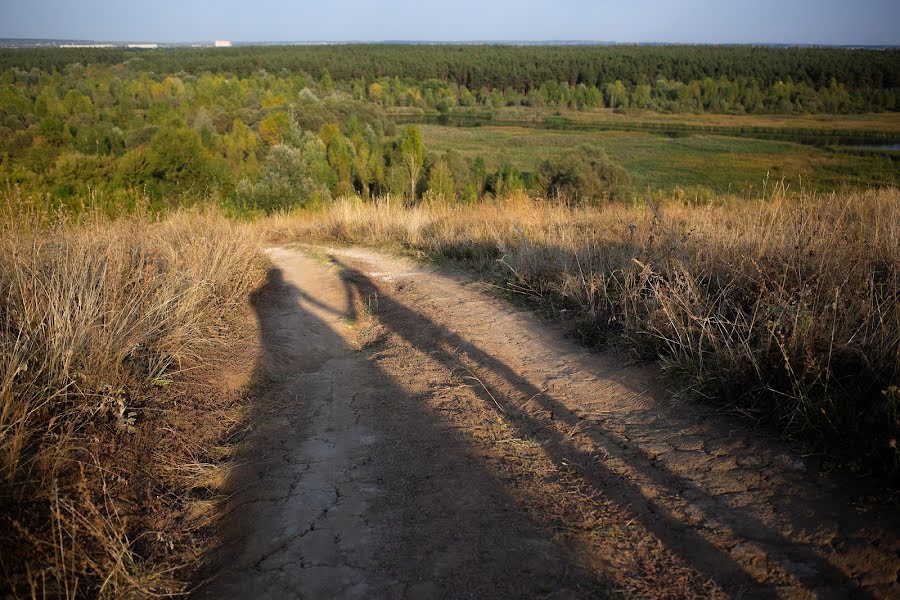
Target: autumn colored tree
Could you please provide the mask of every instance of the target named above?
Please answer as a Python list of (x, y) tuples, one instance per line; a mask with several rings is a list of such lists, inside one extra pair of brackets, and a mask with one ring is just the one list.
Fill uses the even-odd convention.
[(258, 127), (259, 135), (271, 146), (282, 143), (287, 139), (290, 134), (292, 126), (290, 115), (281, 109), (270, 113), (264, 118), (260, 122)]

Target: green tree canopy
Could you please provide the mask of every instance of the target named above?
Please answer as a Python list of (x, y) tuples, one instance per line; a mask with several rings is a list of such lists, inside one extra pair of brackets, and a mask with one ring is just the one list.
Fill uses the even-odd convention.
[(401, 159), (408, 179), (408, 183), (410, 192), (409, 197), (410, 202), (414, 202), (416, 198), (416, 189), (423, 164), (423, 145), (419, 128), (413, 125), (409, 125), (404, 128), (400, 143)]
[(334, 184), (336, 179), (327, 162), (325, 145), (318, 137), (307, 134), (299, 148), (281, 144), (274, 146), (261, 166), (258, 180), (254, 182), (244, 178), (238, 185), (236, 194), (242, 207), (269, 212), (290, 207), (316, 205), (330, 198), (330, 187)]
[(449, 201), (455, 199), (456, 194), (454, 178), (449, 166), (443, 159), (439, 159), (431, 168), (428, 175), (427, 190), (428, 199), (433, 200)]
[(630, 178), (626, 170), (612, 161), (602, 150), (588, 146), (582, 146), (553, 159), (545, 160), (540, 166), (538, 180), (542, 192), (548, 198), (561, 200), (574, 203), (595, 203), (610, 200), (618, 201), (628, 199), (630, 194)]

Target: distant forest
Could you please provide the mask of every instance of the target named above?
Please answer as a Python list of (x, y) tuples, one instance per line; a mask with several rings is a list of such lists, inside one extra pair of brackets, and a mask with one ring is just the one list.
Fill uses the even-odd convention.
[(132, 68), (167, 73), (183, 71), (187, 73), (224, 72), (246, 76), (260, 69), (300, 71), (319, 76), (327, 70), (335, 80), (346, 81), (362, 78), (400, 77), (419, 80), (438, 79), (473, 88), (511, 88), (525, 92), (547, 81), (598, 86), (617, 79), (634, 85), (663, 78), (685, 82), (704, 78), (753, 79), (765, 87), (780, 81), (802, 82), (816, 87), (827, 86), (833, 78), (850, 89), (886, 89), (900, 87), (900, 49), (786, 48), (743, 46), (554, 46), (396, 45), (343, 45), (173, 49), (150, 51), (115, 49), (7, 49), (0, 52), (0, 69), (13, 68), (53, 70), (78, 61), (84, 64), (115, 64), (131, 60)]
[[(525, 98), (549, 84), (564, 85), (575, 90), (581, 85), (589, 94), (592, 88), (603, 92), (606, 106), (614, 108), (628, 105), (666, 110), (712, 110), (718, 112), (849, 112), (897, 109), (897, 96), (900, 85), (900, 49), (784, 48), (741, 46), (547, 46), (397, 45), (344, 45), (174, 49), (147, 51), (119, 49), (7, 49), (0, 51), (0, 70), (11, 69), (58, 71), (70, 64), (127, 64), (129, 70), (169, 74), (225, 73), (244, 77), (264, 70), (271, 73), (304, 73), (318, 79), (326, 75), (336, 82), (350, 84), (394, 77), (407, 82), (434, 80), (453, 84), (474, 94), (494, 91), (513, 92)], [(685, 106), (687, 97), (713, 85), (720, 88), (735, 87), (735, 91), (703, 106)], [(610, 102), (611, 88), (617, 81), (626, 92)], [(585, 97), (578, 103), (590, 107), (598, 102)], [(835, 103), (819, 97), (830, 95), (839, 97)], [(766, 103), (770, 96), (781, 96)]]

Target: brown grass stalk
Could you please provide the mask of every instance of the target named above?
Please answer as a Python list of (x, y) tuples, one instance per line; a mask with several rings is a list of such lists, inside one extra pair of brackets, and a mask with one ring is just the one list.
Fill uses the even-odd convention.
[(21, 208), (0, 220), (0, 533), (0, 585), (18, 595), (130, 597), (172, 593), (182, 589), (176, 572), (193, 542), (179, 532), (167, 532), (164, 526), (188, 511), (190, 485), (174, 480), (172, 465), (211, 458), (179, 441), (188, 438), (210, 451), (223, 430), (210, 425), (209, 413), (222, 409), (222, 399), (205, 396), (190, 378), (233, 341), (237, 319), (263, 272), (258, 236), (251, 228), (232, 223), (214, 211), (177, 212), (162, 220), (139, 216), (112, 221), (93, 215), (74, 220), (21, 213), (27, 202), (6, 198)]

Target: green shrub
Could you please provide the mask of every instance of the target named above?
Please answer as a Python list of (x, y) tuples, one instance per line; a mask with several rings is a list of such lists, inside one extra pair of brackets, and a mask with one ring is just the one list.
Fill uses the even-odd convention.
[(542, 192), (547, 198), (555, 198), (578, 204), (594, 204), (606, 201), (623, 201), (630, 198), (630, 177), (625, 169), (612, 161), (601, 149), (584, 146), (552, 159), (544, 160), (539, 169), (538, 182)]
[(337, 178), (327, 161), (325, 145), (319, 138), (310, 134), (305, 134), (301, 146), (297, 148), (282, 144), (275, 145), (261, 166), (259, 177), (254, 183), (245, 178), (239, 183), (236, 192), (238, 202), (243, 208), (270, 212), (280, 209), (298, 206), (308, 206), (323, 202), (331, 197), (329, 189), (337, 184)]
[(118, 182), (126, 187), (145, 189), (150, 196), (172, 198), (190, 195), (201, 196), (226, 183), (227, 173), (224, 160), (206, 149), (198, 132), (184, 127), (161, 129), (155, 133), (147, 146), (135, 149), (123, 155), (118, 165)]

